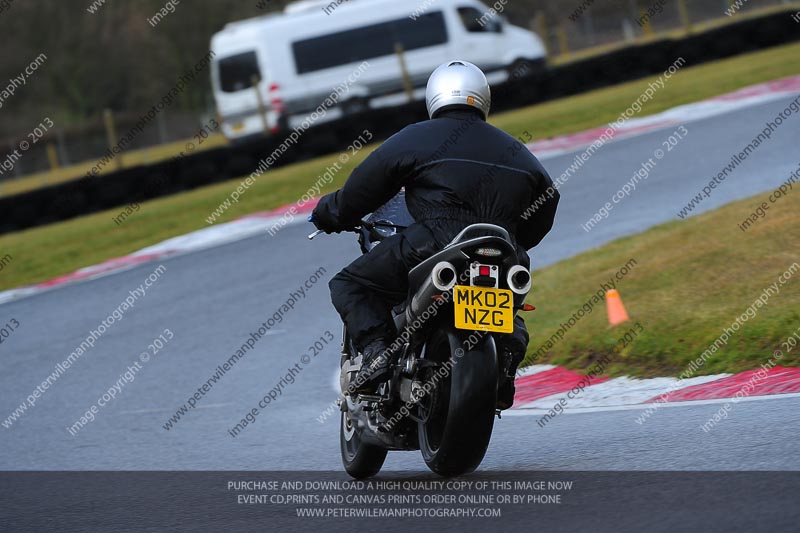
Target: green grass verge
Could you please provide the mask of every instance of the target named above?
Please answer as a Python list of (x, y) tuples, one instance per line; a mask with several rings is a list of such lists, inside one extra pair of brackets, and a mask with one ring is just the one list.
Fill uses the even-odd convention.
[[(624, 238), (534, 273), (534, 291), (529, 299), (538, 309), (525, 315), (531, 335), (527, 363), (550, 363), (583, 370), (607, 355), (610, 360), (609, 375), (678, 375), (727, 329), (794, 263), (798, 269), (773, 297), (729, 339), (727, 344), (714, 353), (696, 374), (743, 371), (765, 364), (777, 349), (785, 351), (781, 366), (800, 366), (800, 346), (789, 352), (780, 344), (800, 328), (800, 209), (800, 191), (797, 186), (771, 206), (766, 216), (744, 233), (738, 227), (769, 195), (762, 194), (686, 220), (667, 223), (640, 234)], [(585, 314), (543, 355), (533, 356), (586, 302), (632, 258), (637, 262), (616, 286), (632, 320), (613, 328), (609, 327), (604, 301)], [(618, 342), (630, 329), (642, 330), (624, 349)]]
[[(693, 67), (688, 64), (666, 82), (665, 87), (658, 91), (654, 99), (644, 104), (641, 116), (658, 113), (676, 106), (693, 102), (729, 92), (754, 84), (798, 74), (800, 70), (800, 42)], [(516, 136), (527, 130), (537, 139), (585, 130), (617, 120), (622, 112), (626, 110), (658, 76), (655, 76), (499, 115), (493, 119), (493, 123)]]
[[(121, 208), (0, 237), (0, 257), (9, 254), (15, 259), (0, 272), (0, 289), (40, 282), (107, 259), (127, 254), (157, 242), (208, 226), (206, 219), (229, 195), (241, 180), (235, 180), (147, 202), (121, 226), (117, 227), (111, 219), (121, 212)], [(709, 97), (749, 85), (794, 74), (800, 71), (800, 44), (793, 44), (694, 67), (686, 66), (645, 106), (641, 115), (652, 114), (677, 105)], [(493, 123), (515, 135), (528, 131), (537, 139), (588, 129), (616, 119), (643, 91), (654, 77), (494, 116)], [(275, 170), (263, 176), (217, 222), (223, 222), (256, 211), (272, 208), (297, 201), (328, 167), (338, 160), (338, 153)], [(323, 192), (330, 192), (342, 184), (352, 169), (373, 147), (369, 147), (349, 162)]]

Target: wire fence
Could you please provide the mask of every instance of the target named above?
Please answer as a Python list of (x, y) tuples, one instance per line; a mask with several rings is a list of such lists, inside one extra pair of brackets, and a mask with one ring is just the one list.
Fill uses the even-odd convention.
[[(713, 22), (734, 22), (738, 17), (747, 16), (773, 8), (800, 6), (797, 1), (786, 0), (554, 0), (531, 0), (534, 12), (528, 19), (527, 26), (541, 35), (546, 43), (551, 56), (566, 56), (600, 46), (629, 43), (676, 31), (696, 31)], [(514, 0), (509, 0), (509, 6), (513, 5)], [(743, 50), (748, 43), (742, 43)]]

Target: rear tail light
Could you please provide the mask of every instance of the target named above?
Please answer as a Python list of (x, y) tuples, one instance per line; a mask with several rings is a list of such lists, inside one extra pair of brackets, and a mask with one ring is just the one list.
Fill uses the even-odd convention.
[(271, 84), (269, 87), (270, 98), (270, 102), (271, 106), (275, 111), (280, 112), (284, 112), (284, 104), (283, 100), (280, 95), (280, 88), (278, 84)]
[(479, 255), (486, 257), (497, 257), (502, 255), (502, 251), (494, 248), (486, 247), (475, 249), (474, 254)]
[[(270, 100), (270, 104), (271, 110), (275, 112), (279, 116), (284, 114), (285, 109), (284, 102), (280, 94), (280, 86), (274, 83), (269, 86)], [(276, 133), (280, 131), (280, 127), (276, 126), (272, 128), (272, 132)]]
[(470, 281), (473, 286), (489, 287), (498, 288), (499, 271), (497, 266), (489, 265), (484, 265), (474, 262), (470, 266)]

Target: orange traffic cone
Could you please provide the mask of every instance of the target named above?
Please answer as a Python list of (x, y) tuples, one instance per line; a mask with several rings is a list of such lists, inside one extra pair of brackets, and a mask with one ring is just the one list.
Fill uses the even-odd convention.
[(620, 296), (616, 289), (613, 289), (606, 292), (606, 301), (609, 323), (611, 326), (615, 326), (629, 320), (629, 318)]

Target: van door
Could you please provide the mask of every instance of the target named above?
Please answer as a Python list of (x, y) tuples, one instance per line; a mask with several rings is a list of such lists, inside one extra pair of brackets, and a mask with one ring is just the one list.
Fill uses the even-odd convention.
[[(425, 87), (432, 72), (443, 63), (453, 59), (453, 36), (449, 33), (445, 12), (437, 10), (428, 12), (413, 19), (407, 17), (396, 22), (393, 29), (394, 42), (401, 44), (405, 51), (406, 63), (416, 90), (416, 98), (424, 99)], [(394, 58), (396, 64), (398, 59)]]
[(491, 15), (491, 12), (484, 12), (474, 7), (457, 5), (459, 41), (456, 47), (460, 57), (475, 64), (488, 74), (495, 70), (505, 68), (500, 59), (504, 52), (500, 49), (502, 28), (502, 21), (498, 15)]
[(214, 66), (214, 86), (218, 110), (223, 122), (223, 132), (228, 139), (233, 139), (264, 132), (265, 124), (264, 120), (259, 113), (259, 98), (257, 92), (262, 89), (253, 83), (262, 80), (262, 71), (257, 52), (253, 50), (245, 50), (218, 57)]

